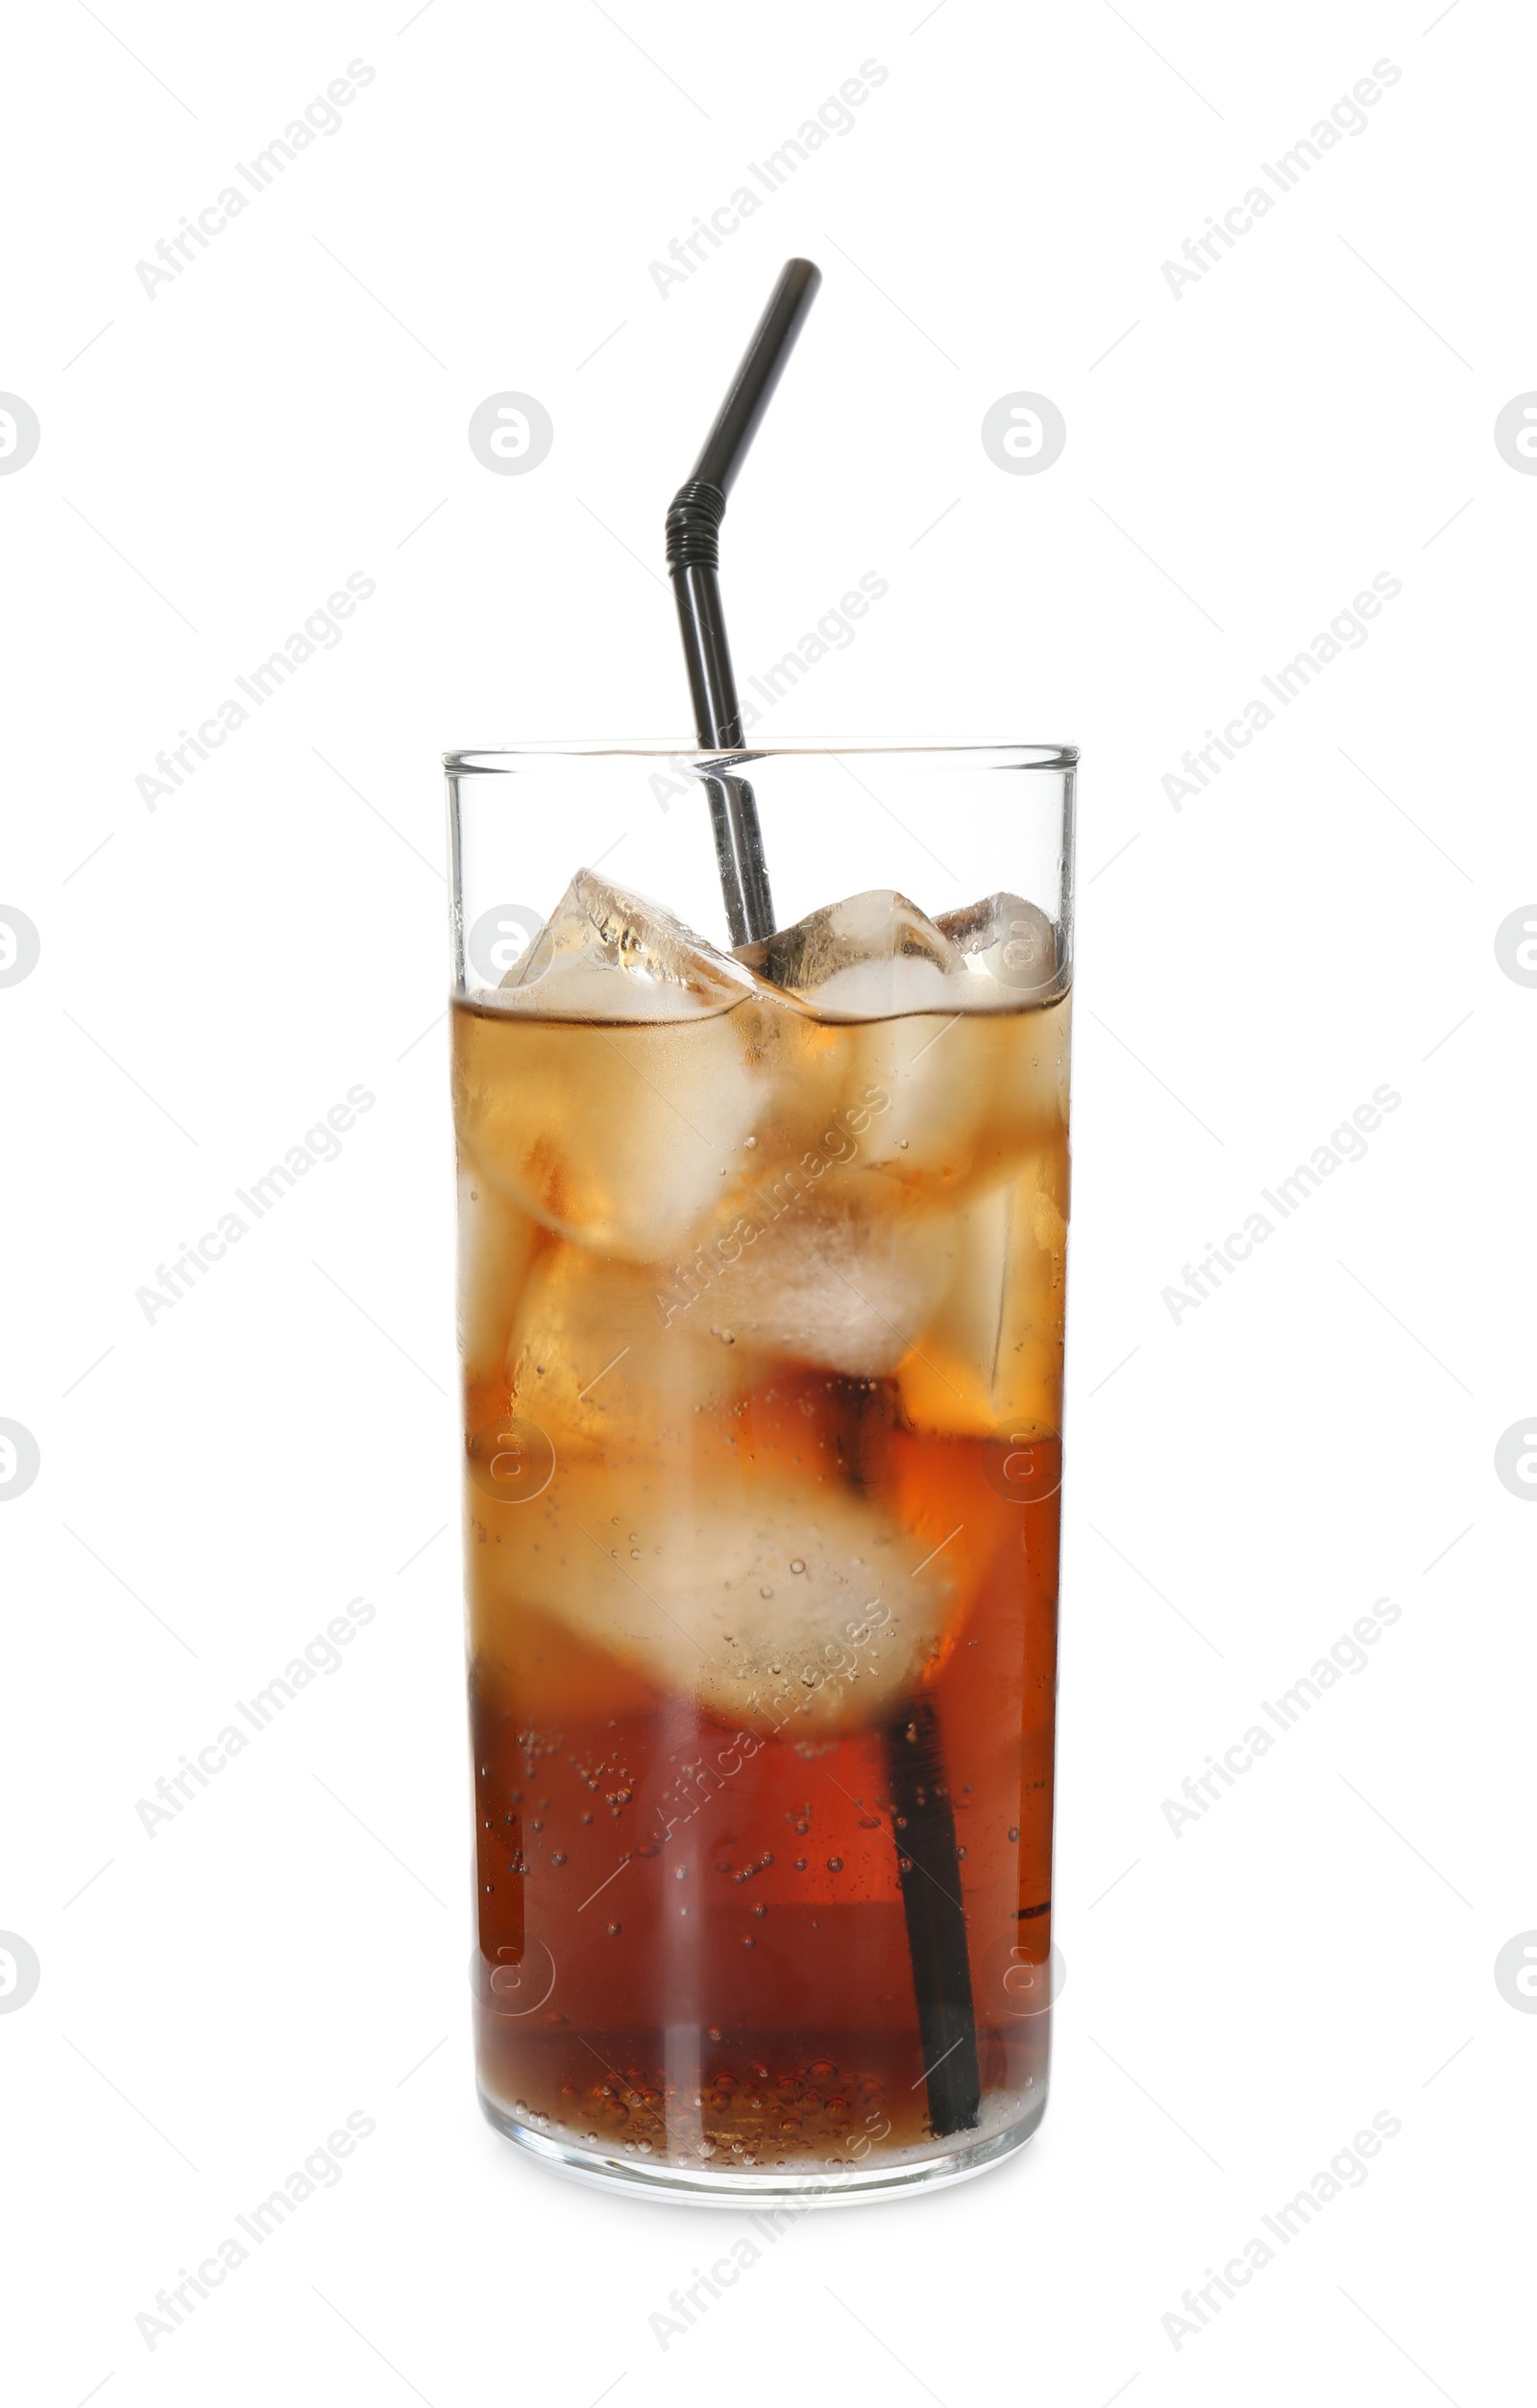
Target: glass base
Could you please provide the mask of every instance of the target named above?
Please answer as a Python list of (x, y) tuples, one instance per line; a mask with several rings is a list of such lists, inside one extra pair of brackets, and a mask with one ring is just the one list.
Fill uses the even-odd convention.
[(1020, 2121), (1002, 2129), (945, 2148), (908, 2152), (874, 2164), (848, 2162), (802, 2171), (693, 2168), (611, 2154), (532, 2129), (480, 2090), (481, 2110), (496, 2129), (556, 2174), (605, 2191), (689, 2205), (706, 2204), (761, 2211), (867, 2203), (959, 2183), (1005, 2161), (1034, 2136), (1045, 2112), (1045, 2096), (1031, 2104)]

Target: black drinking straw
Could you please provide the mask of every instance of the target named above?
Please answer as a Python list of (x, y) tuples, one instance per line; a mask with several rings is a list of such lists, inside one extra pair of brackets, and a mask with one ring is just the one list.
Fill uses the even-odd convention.
[(915, 1997), (931, 2128), (938, 2137), (976, 2128), (980, 2108), (980, 2067), (953, 1808), (945, 1779), (937, 1712), (932, 1699), (922, 1698), (901, 1714), (883, 1731), (884, 1757)]
[[(676, 599), (698, 744), (711, 752), (741, 749), (743, 731), (719, 584), (719, 528), (732, 486), (822, 279), (815, 264), (799, 258), (788, 261), (692, 473), (673, 499), (667, 517), (667, 556)], [(739, 946), (772, 935), (774, 918), (756, 805), (750, 786), (740, 778), (721, 776), (707, 781), (718, 861), (732, 943)]]
[[(883, 1732), (883, 1748), (911, 1960), (931, 2129), (939, 2138), (977, 2128), (980, 2105), (980, 2069), (953, 1809), (944, 1775), (937, 1711), (927, 1698), (911, 1703)], [(667, 558), (675, 592), (698, 744), (709, 751), (739, 750), (744, 736), (719, 586), (719, 528), (729, 493), (822, 278), (814, 263), (796, 257), (787, 263), (690, 477), (674, 497), (667, 518)], [(722, 773), (706, 779), (720, 876), (733, 945), (740, 946), (770, 936), (775, 923), (755, 797), (745, 779)]]

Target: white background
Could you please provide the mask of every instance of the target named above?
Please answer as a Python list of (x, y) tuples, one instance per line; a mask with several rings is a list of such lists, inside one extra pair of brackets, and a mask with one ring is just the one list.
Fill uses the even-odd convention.
[[(1495, 450), (1496, 412), (1537, 381), (1529, 276), (1531, 15), (1493, 0), (1232, 9), (1208, 0), (733, 8), (663, 0), (270, 5), (65, 0), (12, 26), (2, 140), (8, 294), (0, 382), (38, 414), (37, 456), (1, 483), (7, 904), (40, 930), (39, 966), (1, 993), (8, 1209), (0, 1413), (36, 1434), (42, 1471), (4, 1510), (3, 1927), (38, 1953), (37, 1994), (0, 2021), (10, 2394), (29, 2403), (734, 2399), (1143, 2400), (1503, 2399), (1516, 2373), (1536, 2025), (1496, 1990), (1496, 1952), (1537, 1921), (1530, 1851), (1531, 1521), (1494, 1473), (1497, 1440), (1531, 1409), (1530, 990), (1500, 969), (1495, 928), (1531, 899), (1530, 534), (1537, 489)], [(1085, 748), (1057, 1934), (1068, 1963), (1047, 2124), (1009, 2170), (930, 2200), (807, 2218), (664, 2353), (647, 2320), (744, 2228), (732, 2217), (606, 2201), (527, 2166), (477, 2116), (469, 2063), (467, 1812), (457, 1565), (440, 750), (533, 737), (686, 732), (660, 520), (781, 261), (817, 257), (827, 282), (731, 515), (729, 596), (740, 665), (770, 662), (868, 569), (892, 592), (782, 709), (783, 730), (1072, 740)], [(357, 1593), (378, 1609), (344, 1662), (152, 1840), (134, 1807)], [(378, 2128), (327, 2190), (152, 2352), (134, 2320), (354, 2109)], [(134, 1292), (356, 1082), (377, 1107), (193, 1293), (148, 1324)], [(134, 780), (354, 571), (378, 591), (291, 684), (153, 812)], [(1403, 1618), (1276, 1750), (1177, 1837), (1160, 1807), (1384, 1593)], [(1175, 1322), (1161, 1293), (1381, 1083), (1403, 1106), (1220, 1291)], [(327, 137), (151, 300), (134, 269), (356, 58), (378, 70)], [(1244, 754), (1176, 812), (1161, 781), (1382, 571), (1403, 591)], [(1160, 2321), (1382, 2109), (1403, 2132), (1249, 2287), (1177, 2349)], [(664, 299), (647, 269), (870, 58), (890, 78), (773, 200)], [(1403, 77), (1292, 193), (1177, 299), (1160, 270), (1382, 59)], [(489, 475), (466, 444), (471, 409), (507, 387), (543, 401), (556, 440), (535, 474)], [(1047, 474), (1001, 474), (978, 439), (984, 410), (1020, 388), (1056, 401), (1069, 439)]]

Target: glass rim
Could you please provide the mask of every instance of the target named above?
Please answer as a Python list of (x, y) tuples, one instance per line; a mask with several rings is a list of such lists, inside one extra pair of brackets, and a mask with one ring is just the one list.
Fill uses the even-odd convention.
[(514, 765), (622, 759), (709, 764), (744, 764), (779, 758), (898, 757), (917, 762), (971, 758), (1005, 763), (1012, 767), (1047, 770), (1074, 769), (1080, 757), (1077, 745), (1028, 743), (1012, 740), (862, 738), (794, 739), (730, 749), (702, 748), (696, 742), (634, 739), (554, 740), (504, 746), (471, 747), (447, 751), (442, 757), (448, 774), (506, 774)]

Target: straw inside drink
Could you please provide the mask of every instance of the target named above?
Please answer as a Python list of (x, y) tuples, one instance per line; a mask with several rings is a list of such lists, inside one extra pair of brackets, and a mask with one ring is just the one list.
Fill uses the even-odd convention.
[(899, 1715), (883, 1732), (884, 1758), (914, 1982), (931, 2127), (938, 2136), (974, 2128), (980, 2119), (980, 2068), (953, 1808), (945, 1779), (936, 1707), (927, 1697)]
[[(914, 1982), (930, 2123), (936, 2137), (976, 2128), (980, 2109), (980, 2066), (953, 1811), (945, 1777), (934, 1702), (922, 1698), (898, 1714), (883, 1732), (884, 1755)], [(822, 278), (814, 263), (798, 258), (787, 262), (691, 475), (674, 497), (667, 517), (668, 562), (676, 599), (698, 743), (709, 750), (740, 750), (743, 733), (719, 582), (719, 528), (732, 485)], [(723, 772), (706, 781), (721, 888), (734, 947), (756, 942), (774, 933), (774, 912), (755, 798), (748, 781)]]

